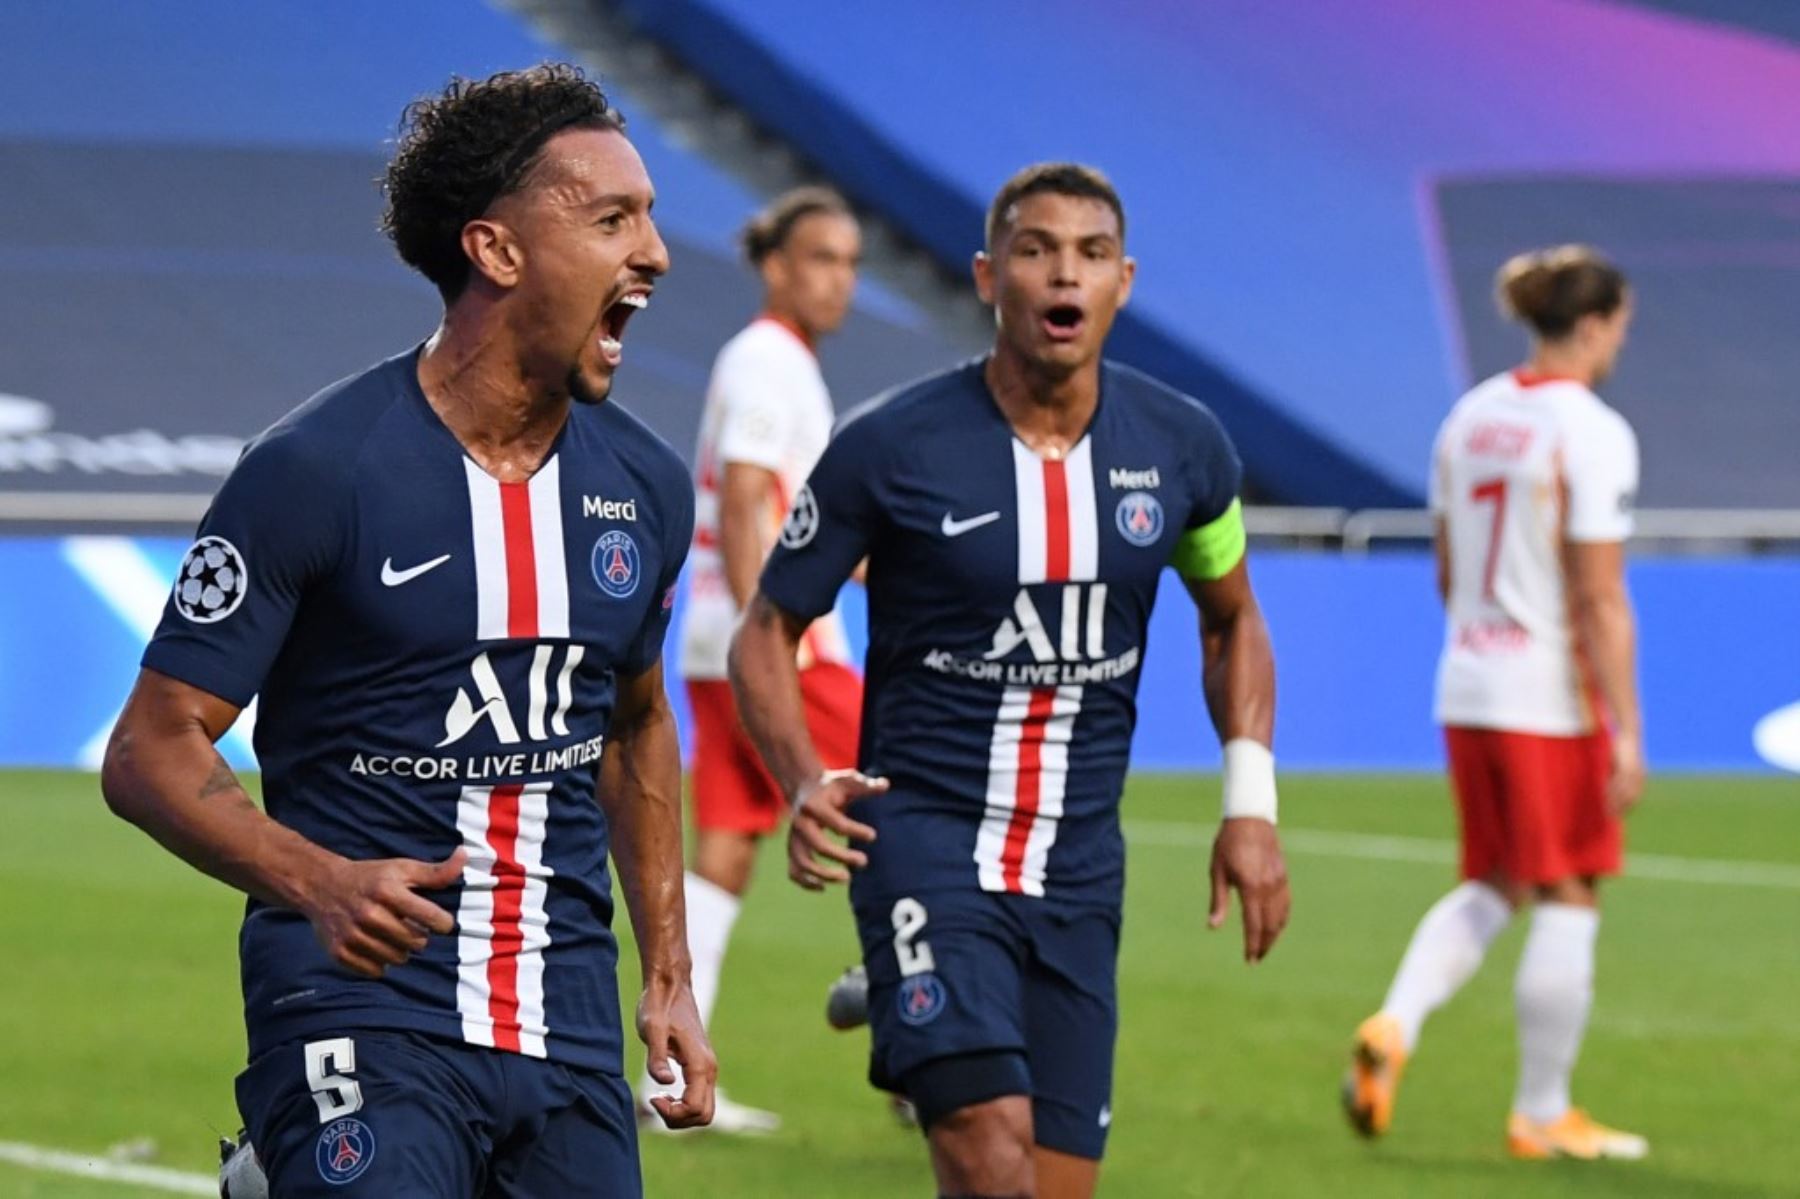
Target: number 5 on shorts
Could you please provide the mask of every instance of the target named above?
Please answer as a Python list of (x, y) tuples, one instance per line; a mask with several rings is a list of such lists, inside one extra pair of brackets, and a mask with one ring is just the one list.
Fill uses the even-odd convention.
[(318, 1110), (321, 1125), (351, 1114), (363, 1108), (363, 1098), (359, 1083), (348, 1076), (355, 1072), (356, 1066), (354, 1042), (351, 1038), (343, 1037), (307, 1043), (303, 1049), (307, 1083)]
[(903, 978), (935, 970), (934, 958), (928, 943), (916, 939), (926, 924), (928, 917), (925, 907), (915, 899), (907, 897), (896, 902), (892, 911), (892, 922), (896, 933), (895, 951)]

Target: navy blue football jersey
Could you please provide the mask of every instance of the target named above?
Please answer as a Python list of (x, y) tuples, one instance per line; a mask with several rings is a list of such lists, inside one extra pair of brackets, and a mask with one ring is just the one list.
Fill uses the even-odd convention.
[(408, 1029), (610, 1072), (622, 1069), (606, 825), (594, 785), (620, 677), (642, 673), (658, 659), (693, 521), (692, 492), (683, 463), (667, 445), (616, 404), (575, 405), (544, 463), (527, 483), (499, 483), (474, 462), (429, 405), (418, 383), (416, 348), (322, 392), (253, 441), (203, 518), (143, 664), (241, 706), (259, 696), (254, 737), (269, 815), (328, 849), (352, 859), (444, 859), (460, 846), (470, 853), (460, 886), (429, 896), (455, 914), (457, 929), (378, 981), (357, 977), (331, 963), (300, 913), (251, 901), (239, 939), (252, 1056), (291, 1038), (347, 1027)]
[[(1111, 905), (1121, 896), (1124, 854), (1118, 811), (1136, 713), (1136, 694), (1157, 582), (1184, 532), (1210, 524), (1231, 509), (1242, 470), (1226, 432), (1204, 406), (1127, 367), (1104, 364), (1098, 408), (1086, 433), (1063, 460), (1044, 459), (1020, 442), (988, 391), (980, 359), (874, 401), (846, 419), (795, 503), (760, 585), (776, 606), (805, 619), (825, 613), (854, 565), (867, 556), (869, 642), (860, 758), (863, 770), (890, 778), (891, 792), (857, 804), (857, 815), (880, 834), (853, 886), (859, 900), (964, 886)], [(1193, 720), (1197, 737), (1209, 724), (1196, 679)]]

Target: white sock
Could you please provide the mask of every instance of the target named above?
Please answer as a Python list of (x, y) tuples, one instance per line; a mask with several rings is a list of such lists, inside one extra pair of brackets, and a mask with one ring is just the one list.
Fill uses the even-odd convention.
[[(739, 897), (690, 871), (684, 879), (688, 942), (692, 963), (692, 987), (703, 1026), (709, 1024), (717, 996), (722, 965), (731, 933), (741, 905)], [(646, 1070), (640, 1082), (640, 1095), (679, 1094), (683, 1087), (681, 1067), (671, 1059), (676, 1079), (670, 1084), (655, 1083)]]
[(1519, 1031), (1520, 1067), (1514, 1110), (1542, 1123), (1559, 1119), (1570, 1108), (1570, 1080), (1585, 1029), (1593, 993), (1594, 949), (1600, 917), (1596, 909), (1566, 904), (1546, 903), (1537, 906), (1518, 970), (1515, 989)]
[(1464, 882), (1437, 902), (1419, 922), (1381, 1009), (1399, 1023), (1408, 1051), (1415, 1045), (1425, 1019), (1454, 995), (1478, 969), (1491, 942), (1511, 919), (1511, 909), (1499, 892), (1480, 882)]

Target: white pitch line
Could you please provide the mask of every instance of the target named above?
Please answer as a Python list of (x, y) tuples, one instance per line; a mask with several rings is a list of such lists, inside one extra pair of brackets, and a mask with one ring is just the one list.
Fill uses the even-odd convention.
[[(1627, 852), (1625, 876), (1630, 878), (1712, 885), (1800, 890), (1800, 866), (1767, 862), (1693, 858), (1659, 854)], [(1284, 849), (1290, 853), (1448, 866), (1456, 863), (1457, 847), (1453, 842), (1433, 839), (1283, 828), (1280, 835)], [(1128, 841), (1149, 845), (1203, 848), (1211, 845), (1215, 828), (1183, 822), (1132, 820), (1123, 822)]]
[(110, 1160), (106, 1158), (27, 1144), (0, 1141), (0, 1160), (30, 1169), (76, 1176), (97, 1181), (134, 1184), (175, 1194), (216, 1197), (219, 1187), (218, 1178), (164, 1168)]

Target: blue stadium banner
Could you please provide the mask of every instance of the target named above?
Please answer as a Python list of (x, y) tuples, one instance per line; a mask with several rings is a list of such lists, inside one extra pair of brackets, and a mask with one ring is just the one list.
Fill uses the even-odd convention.
[[(1303, 552), (1264, 552), (1253, 558), (1253, 575), (1274, 636), (1280, 673), (1277, 752), (1284, 769), (1438, 769), (1441, 737), (1431, 721), (1431, 691), (1441, 626), (1428, 557), (1407, 552), (1355, 557)], [(1800, 622), (1800, 563), (1789, 559), (1635, 559), (1630, 580), (1638, 606), (1647, 733), (1653, 767), (1680, 770), (1800, 770)], [(0, 686), (0, 766), (96, 767), (145, 642), (157, 623), (186, 542), (171, 538), (83, 536), (0, 538)], [(1169, 580), (1154, 618), (1140, 696), (1134, 761), (1147, 769), (1212, 769), (1217, 757), (1201, 692), (1197, 616), (1176, 582)], [(222, 745), (234, 764), (253, 764), (254, 705)], [(860, 590), (849, 588), (842, 603), (855, 646), (860, 652), (864, 609)], [(670, 694), (686, 727), (685, 695), (675, 686)]]

